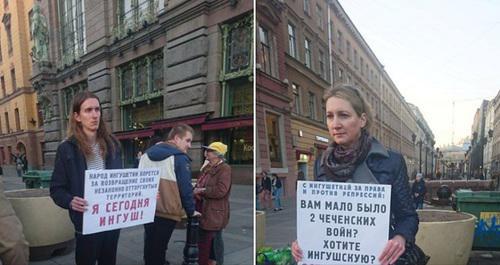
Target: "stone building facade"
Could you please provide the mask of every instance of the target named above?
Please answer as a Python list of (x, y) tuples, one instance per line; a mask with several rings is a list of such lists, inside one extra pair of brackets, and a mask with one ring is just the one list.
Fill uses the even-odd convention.
[[(298, 173), (302, 171), (308, 180), (314, 179), (314, 161), (318, 158), (331, 142), (326, 125), (323, 95), (326, 90), (338, 83), (347, 83), (358, 87), (372, 107), (374, 114), (374, 125), (371, 133), (383, 143), (386, 147), (402, 153), (406, 159), (409, 173), (417, 170), (419, 161), (416, 150), (420, 148), (416, 143), (421, 142), (424, 153), (421, 158), (422, 172), (426, 167), (429, 175), (432, 171), (434, 137), (423, 117), (418, 117), (403, 97), (380, 62), (337, 1), (318, 1), (302, 0), (298, 1), (285, 1), (280, 21), (265, 30), (278, 36), (282, 35), (284, 49), (276, 49), (278, 54), (269, 60), (276, 60), (278, 68), (266, 73), (267, 68), (260, 65), (257, 71), (259, 77), (274, 77), (275, 82), (266, 84), (257, 83), (257, 139), (258, 143), (257, 158), (257, 177), (262, 170), (270, 169), (271, 172), (286, 178), (287, 192), (292, 196)], [(266, 100), (279, 115), (280, 133), (278, 144), (269, 147), (269, 129), (265, 127), (266, 117)], [(262, 1), (257, 1), (257, 15), (266, 12)], [(288, 94), (277, 88), (284, 85), (288, 86)], [(282, 154), (274, 155), (275, 163), (270, 155), (276, 150)], [(257, 33), (257, 47), (263, 42)], [(284, 67), (280, 63), (280, 57), (284, 56)], [(276, 33), (275, 27), (281, 27), (281, 33)], [(264, 60), (257, 55), (257, 60), (259, 64)], [(289, 101), (288, 112), (283, 104)], [(280, 75), (282, 66), (285, 70), (284, 76)], [(290, 136), (288, 132), (288, 118), (290, 122)], [(259, 110), (259, 103), (263, 109)]]
[(192, 167), (195, 172), (203, 162), (202, 146), (216, 140), (225, 142), (229, 146), (227, 158), (232, 167), (236, 182), (251, 183), (253, 160), (253, 34), (253, 5), (251, 1), (203, 0), (116, 0), (110, 1), (84, 0), (51, 0), (41, 2), (42, 10), (50, 23), (49, 62), (34, 64), (32, 80), (42, 104), (45, 134), (44, 155), (48, 167), (52, 167), (57, 146), (64, 139), (72, 96), (78, 91), (87, 89), (97, 94), (101, 100), (102, 114), (107, 124), (122, 143), (125, 167), (132, 166), (137, 152), (147, 148), (152, 137), (164, 135), (174, 125), (181, 122), (191, 125), (195, 130), (193, 148), (188, 152), (193, 160)]
[(0, 143), (0, 164), (7, 175), (10, 168), (15, 173), (15, 159), (12, 155), (19, 157), (25, 154), (27, 163), (27, 169), (38, 169), (43, 165), (42, 148), (44, 137), (42, 128), (43, 122), (39, 117), (36, 94), (30, 82), (32, 62), (30, 55), (32, 43), (32, 37), (30, 29), (33, 11), (34, 1), (29, 0), (25, 1), (3, 1), (0, 5), (0, 14), (2, 21), (0, 28)]

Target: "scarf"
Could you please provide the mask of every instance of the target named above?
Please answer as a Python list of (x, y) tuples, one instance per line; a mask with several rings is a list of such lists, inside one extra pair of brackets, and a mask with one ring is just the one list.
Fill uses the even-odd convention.
[(333, 142), (327, 149), (323, 155), (321, 160), (321, 164), (324, 168), (325, 174), (328, 180), (340, 182), (345, 182), (350, 179), (351, 179), (357, 166), (364, 161), (371, 147), (371, 138), (368, 132), (364, 129), (362, 129), (360, 138), (358, 140), (351, 148), (345, 148)]

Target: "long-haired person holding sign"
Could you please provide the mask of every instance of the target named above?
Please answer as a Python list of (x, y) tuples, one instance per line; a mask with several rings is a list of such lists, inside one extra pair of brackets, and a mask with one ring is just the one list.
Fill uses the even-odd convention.
[[(324, 98), (326, 102), (326, 117), (329, 133), (333, 141), (315, 164), (316, 181), (344, 182), (391, 185), (391, 194), (389, 239), (382, 252), (378, 257), (380, 264), (421, 264), (419, 260), (425, 260), (425, 256), (421, 250), (416, 247), (415, 240), (419, 222), (409, 187), (406, 167), (404, 159), (401, 154), (386, 150), (369, 132), (370, 127), (373, 121), (370, 108), (358, 90), (348, 85), (338, 85), (326, 92)], [(302, 260), (303, 254), (298, 242), (294, 241), (292, 245), (292, 254), (297, 261)]]
[(116, 256), (117, 246), (120, 230), (113, 230), (87, 235), (82, 235), (82, 222), (83, 212), (87, 210), (87, 201), (83, 198), (85, 170), (122, 169), (121, 153), (118, 141), (108, 132), (102, 118), (99, 98), (93, 93), (86, 91), (78, 93), (74, 96), (69, 120), (67, 138), (58, 147), (51, 181), (50, 192), (52, 198), (57, 205), (68, 210), (75, 229), (76, 241), (75, 259), (77, 264), (91, 264), (110, 265), (116, 264)]

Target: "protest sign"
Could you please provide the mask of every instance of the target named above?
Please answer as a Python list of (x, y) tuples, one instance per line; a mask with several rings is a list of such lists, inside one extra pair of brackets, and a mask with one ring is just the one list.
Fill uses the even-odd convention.
[(84, 198), (88, 203), (87, 210), (83, 215), (83, 234), (89, 234), (137, 225), (152, 222), (154, 218), (159, 181), (159, 169), (115, 169), (113, 170), (87, 170), (85, 173), (85, 185)]
[(297, 192), (297, 229), (298, 243), (303, 253), (303, 259), (300, 264), (379, 264), (378, 257), (388, 241), (391, 191), (391, 185), (385, 185), (348, 183), (308, 181), (299, 181)]

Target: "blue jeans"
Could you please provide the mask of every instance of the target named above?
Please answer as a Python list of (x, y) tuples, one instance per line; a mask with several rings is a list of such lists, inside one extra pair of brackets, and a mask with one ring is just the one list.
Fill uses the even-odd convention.
[(416, 209), (423, 209), (423, 201), (421, 202), (415, 202), (416, 204)]
[(281, 200), (282, 188), (276, 188), (274, 191), (274, 200), (275, 208), (279, 208), (283, 207), (281, 205)]

